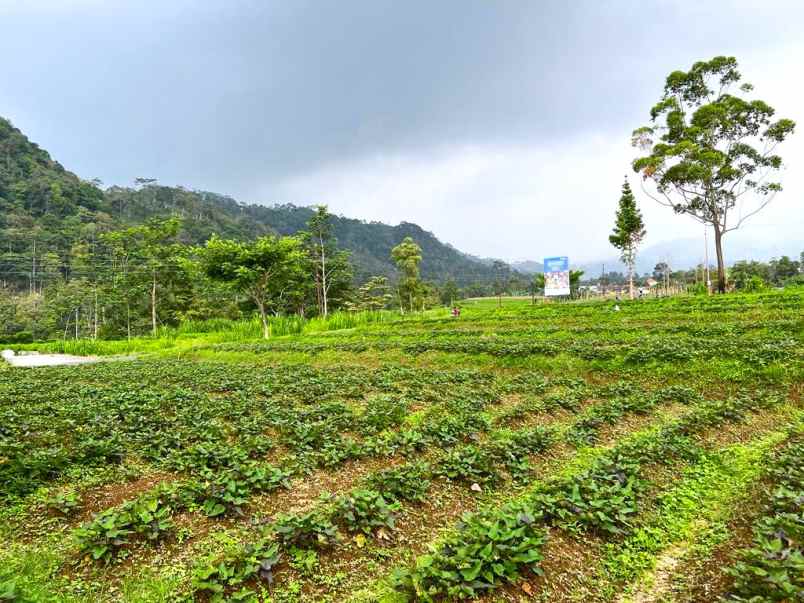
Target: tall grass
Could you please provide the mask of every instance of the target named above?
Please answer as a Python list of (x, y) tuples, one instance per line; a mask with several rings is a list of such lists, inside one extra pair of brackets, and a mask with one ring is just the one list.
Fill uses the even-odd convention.
[[(259, 317), (240, 320), (218, 319), (184, 321), (176, 327), (164, 327), (159, 329), (157, 336), (141, 336), (126, 340), (66, 339), (32, 344), (10, 345), (9, 347), (20, 350), (35, 350), (46, 353), (61, 353), (79, 355), (105, 355), (128, 354), (136, 352), (153, 352), (196, 343), (242, 342), (263, 339), (263, 329)], [(305, 334), (355, 328), (365, 325), (382, 323), (399, 320), (400, 316), (392, 311), (336, 312), (326, 317), (315, 317), (308, 319), (296, 315), (268, 317), (270, 337), (297, 336)]]
[(312, 333), (336, 330), (349, 329), (370, 324), (383, 323), (394, 321), (399, 319), (399, 315), (394, 312), (383, 310), (378, 311), (350, 312), (336, 312), (329, 315), (325, 318), (320, 316), (308, 320), (303, 333)]

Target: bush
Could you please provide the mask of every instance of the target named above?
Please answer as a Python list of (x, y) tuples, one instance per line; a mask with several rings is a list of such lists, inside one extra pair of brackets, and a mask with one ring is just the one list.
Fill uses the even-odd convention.
[(369, 477), (367, 481), (369, 488), (379, 491), (386, 497), (394, 500), (415, 501), (423, 501), (430, 486), (429, 478), (431, 474), (429, 465), (425, 463), (415, 462), (398, 467), (382, 470)]
[[(254, 579), (271, 584), (274, 578), (274, 571), (280, 560), (279, 545), (269, 539), (262, 539), (213, 563), (197, 567), (193, 572), (191, 583), (195, 594), (208, 596), (210, 601), (223, 601), (225, 593)], [(248, 588), (243, 588), (231, 594), (229, 600), (252, 600), (255, 594)]]
[(638, 511), (637, 497), (644, 484), (637, 474), (638, 466), (605, 459), (595, 467), (572, 478), (568, 481), (556, 484), (535, 495), (534, 502), (537, 508), (541, 508), (549, 521), (567, 529), (591, 529), (604, 533), (618, 535), (630, 531), (631, 527), (630, 520)]
[(473, 445), (469, 445), (449, 451), (436, 465), (435, 474), (452, 480), (463, 481), (471, 483), (494, 483), (500, 480), (500, 476), (496, 469), (490, 452)]
[(514, 583), (527, 569), (540, 574), (538, 564), (542, 558), (542, 548), (546, 540), (546, 531), (537, 525), (537, 519), (524, 505), (512, 503), (494, 511), (465, 516), (456, 533), (450, 535), (437, 546), (432, 553), (420, 556), (412, 570), (397, 570), (391, 578), (395, 589), (419, 600), (429, 602), (442, 599), (461, 599), (472, 598), (497, 587), (504, 582)]
[(348, 494), (335, 498), (335, 506), (334, 517), (344, 525), (349, 532), (361, 532), (369, 536), (376, 530), (393, 530), (395, 525), (395, 517), (400, 505), (395, 502), (389, 504), (379, 492), (372, 490), (356, 490)]
[(778, 454), (769, 475), (778, 485), (772, 493), (765, 509), (766, 514), (755, 527), (752, 546), (743, 552), (738, 563), (728, 570), (735, 580), (730, 599), (737, 601), (797, 601), (804, 595), (804, 436), (798, 435)]
[(320, 509), (317, 509), (300, 515), (286, 514), (280, 514), (274, 519), (273, 530), (283, 544), (303, 549), (318, 548), (332, 545), (337, 539), (337, 530), (329, 516)]

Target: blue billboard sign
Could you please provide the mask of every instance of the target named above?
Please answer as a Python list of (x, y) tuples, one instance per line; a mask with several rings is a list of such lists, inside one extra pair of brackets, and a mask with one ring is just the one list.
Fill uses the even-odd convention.
[(545, 296), (561, 296), (570, 295), (569, 265), (569, 261), (567, 256), (544, 258), (544, 260)]

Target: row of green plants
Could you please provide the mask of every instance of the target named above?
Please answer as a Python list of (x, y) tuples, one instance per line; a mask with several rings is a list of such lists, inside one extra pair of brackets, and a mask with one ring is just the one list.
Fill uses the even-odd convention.
[(163, 483), (134, 499), (115, 507), (104, 510), (75, 530), (76, 543), (80, 554), (93, 560), (107, 563), (114, 559), (126, 556), (133, 539), (154, 543), (175, 532), (174, 515), (184, 511), (199, 511), (209, 517), (219, 517), (225, 515), (243, 515), (243, 507), (250, 496), (275, 490), (281, 487), (288, 487), (290, 474), (273, 466), (252, 462), (247, 463), (226, 469), (207, 472), (206, 476), (193, 479), (186, 479), (171, 483)]
[(391, 578), (391, 584), (402, 600), (436, 601), (443, 598), (460, 599), (473, 597), (519, 579), (527, 572), (538, 574), (547, 528), (551, 526), (575, 533), (591, 532), (605, 538), (619, 538), (630, 533), (650, 491), (645, 469), (655, 463), (691, 462), (702, 452), (692, 435), (728, 422), (743, 420), (747, 414), (771, 407), (781, 401), (778, 396), (738, 398), (700, 403), (682, 417), (642, 437), (631, 438), (599, 456), (589, 468), (568, 476), (537, 483), (530, 491), (502, 507), (492, 507), (464, 516), (457, 528), (431, 546), (430, 552), (417, 558), (412, 567), (396, 569)]
[(804, 600), (804, 430), (799, 429), (787, 443), (777, 451), (769, 463), (769, 469), (766, 474), (766, 499), (760, 520), (754, 525), (751, 545), (739, 553), (739, 561), (727, 570), (734, 581), (727, 596), (727, 600), (744, 602), (767, 601), (789, 602)]
[(429, 337), (422, 337), (413, 342), (400, 342), (384, 339), (328, 342), (226, 343), (214, 345), (215, 351), (263, 353), (270, 352), (317, 354), (324, 352), (364, 353), (371, 351), (398, 351), (412, 356), (433, 352), (464, 354), (484, 354), (504, 358), (524, 357), (538, 355), (542, 356), (571, 355), (586, 360), (605, 360), (620, 359), (627, 364), (640, 364), (648, 362), (683, 362), (712, 359), (734, 359), (753, 366), (801, 359), (800, 341), (785, 334), (735, 338), (731, 335), (715, 336), (707, 338), (668, 336), (649, 336), (633, 341), (618, 341), (596, 338), (574, 338), (570, 340), (491, 338), (481, 339)]
[[(508, 392), (519, 391), (531, 397), (544, 394), (549, 386), (579, 400), (588, 389), (583, 381), (525, 381), (517, 377), (501, 378), (473, 371), (429, 371), (397, 368), (369, 371), (362, 369), (317, 370), (306, 367), (252, 369), (225, 365), (202, 365), (186, 362), (135, 362), (77, 368), (56, 368), (18, 373), (0, 371), (0, 392), (19, 404), (0, 407), (0, 472), (4, 498), (24, 496), (77, 467), (107, 467), (133, 456), (166, 470), (183, 472), (219, 467), (262, 457), (281, 443), (292, 452), (292, 468), (306, 471), (318, 466), (331, 467), (352, 458), (413, 453), (430, 446), (450, 445), (490, 426), (490, 415), (485, 411)], [(128, 384), (137, 380), (139, 388), (132, 391)]]
[[(292, 553), (300, 549), (326, 549), (340, 542), (339, 528), (348, 532), (388, 539), (394, 526), (393, 517), (402, 504), (422, 502), (434, 482), (441, 478), (490, 488), (501, 484), (504, 480), (524, 478), (529, 474), (529, 458), (543, 451), (556, 442), (559, 434), (556, 429), (538, 426), (514, 430), (504, 429), (496, 431), (481, 443), (461, 445), (447, 449), (429, 462), (411, 461), (402, 465), (376, 471), (367, 477), (363, 486), (342, 497), (324, 496), (315, 508), (300, 514), (291, 515), (283, 514), (275, 517), (267, 531), (262, 533), (258, 544), (274, 540), (282, 545), (283, 551)], [(256, 544), (249, 543), (243, 549), (230, 552), (228, 557), (207, 563), (196, 569), (195, 585), (200, 593), (221, 595), (236, 584), (210, 579), (210, 572), (219, 567), (238, 567), (242, 559), (250, 554)], [(517, 534), (527, 532), (530, 539), (543, 539), (543, 534), (535, 524), (536, 517), (526, 515), (494, 519), (500, 529), (510, 534), (514, 548), (525, 550), (529, 545), (516, 542)], [(656, 404), (673, 399), (685, 400), (698, 399), (685, 388), (675, 387), (652, 394)], [(628, 388), (623, 383), (605, 386), (607, 391), (622, 391)], [(476, 579), (481, 566), (476, 563), (472, 570), (463, 573)], [(238, 593), (245, 596), (251, 591), (247, 587)], [(488, 555), (499, 556), (499, 551), (492, 550)], [(511, 553), (516, 561), (519, 553)]]

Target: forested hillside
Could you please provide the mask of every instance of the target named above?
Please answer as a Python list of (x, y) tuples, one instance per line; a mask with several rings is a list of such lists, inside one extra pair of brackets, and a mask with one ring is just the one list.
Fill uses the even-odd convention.
[[(0, 277), (5, 285), (32, 289), (54, 277), (68, 277), (73, 268), (75, 246), (92, 245), (97, 234), (142, 223), (154, 217), (178, 216), (182, 220), (179, 240), (186, 244), (202, 244), (215, 232), (224, 238), (249, 239), (268, 233), (293, 234), (303, 230), (313, 213), (312, 209), (288, 204), (272, 206), (245, 205), (221, 194), (160, 185), (144, 178), (137, 187), (111, 187), (103, 191), (96, 183), (84, 181), (64, 168), (5, 119), (0, 118)], [(389, 256), (391, 248), (408, 235), (423, 248), (422, 278), (437, 282), (452, 280), (461, 285), (492, 281), (494, 277), (491, 267), (442, 243), (432, 234), (413, 224), (405, 223), (395, 226), (334, 216), (333, 227), (339, 246), (352, 251), (355, 279), (359, 284), (374, 275), (395, 277), (395, 267)]]
[[(394, 226), (331, 215), (319, 214), (331, 262), (324, 277), (323, 259), (319, 269), (310, 230), (315, 209), (288, 204), (272, 206), (246, 205), (220, 194), (163, 186), (150, 178), (136, 178), (134, 186), (101, 188), (101, 183), (85, 181), (61, 166), (8, 121), (0, 118), (0, 339), (9, 342), (58, 337), (128, 337), (194, 319), (249, 317), (258, 307), (264, 320), (265, 314), (311, 316), (339, 309), (373, 309), (401, 305), (402, 290), (407, 291), (405, 305), (421, 309), (466, 294), (490, 294), (493, 284), (513, 275), (453, 249), (416, 225), (407, 223)], [(270, 304), (232, 289), (232, 274), (226, 283), (215, 282), (215, 268), (202, 269), (202, 248), (215, 236), (229, 251), (246, 242), (273, 245), (268, 235), (281, 235), (292, 248), (294, 270), (271, 282)], [(406, 257), (415, 259), (415, 271), (401, 279), (390, 251), (404, 241)]]

